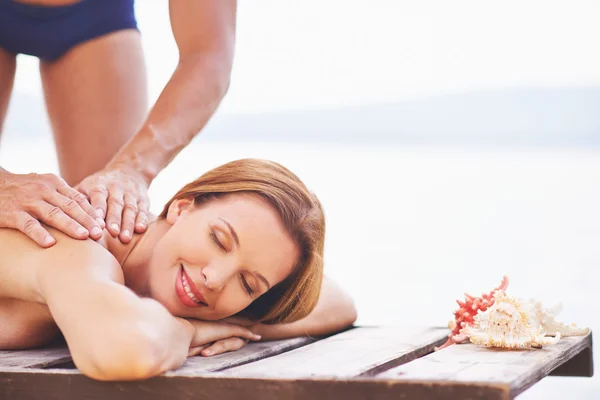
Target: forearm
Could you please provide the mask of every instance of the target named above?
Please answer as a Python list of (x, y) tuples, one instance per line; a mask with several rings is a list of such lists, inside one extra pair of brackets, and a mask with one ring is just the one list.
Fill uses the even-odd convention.
[(142, 173), (146, 181), (150, 183), (162, 169), (166, 167), (173, 159), (204, 127), (216, 110), (228, 88), (231, 66), (218, 52), (207, 51), (194, 53), (182, 57), (173, 75), (156, 102), (140, 130), (114, 157), (109, 163), (109, 167), (128, 168)]
[(56, 307), (50, 307), (55, 318), (65, 337), (76, 365), (86, 375), (98, 380), (120, 380), (143, 379), (180, 367), (186, 359), (193, 332), (182, 321), (172, 317), (164, 307), (152, 299), (134, 298), (135, 294), (111, 293), (105, 290), (98, 290), (108, 295), (106, 298), (96, 296), (100, 305), (87, 315), (79, 313), (66, 313), (63, 306), (62, 315), (72, 319), (74, 315), (78, 316), (78, 326), (74, 326), (58, 315)]
[(260, 324), (253, 326), (252, 331), (262, 336), (262, 340), (273, 340), (304, 336), (318, 336), (330, 334), (346, 328), (352, 325), (356, 319), (356, 311), (351, 298), (336, 285), (325, 277), (323, 281), (320, 297), (314, 310), (306, 317), (302, 319), (291, 323), (270, 325)]
[[(159, 303), (151, 299), (142, 299), (122, 284), (122, 274), (117, 263), (103, 263), (103, 253), (80, 257), (54, 257), (52, 253), (45, 259), (60, 261), (46, 266), (40, 273), (40, 293), (47, 304), (55, 321), (64, 335), (76, 365), (85, 374), (95, 379), (108, 380), (143, 379), (178, 367), (185, 361), (194, 330), (183, 321), (175, 318)], [(92, 264), (80, 262), (93, 255), (99, 259)], [(59, 252), (50, 248), (47, 252)]]

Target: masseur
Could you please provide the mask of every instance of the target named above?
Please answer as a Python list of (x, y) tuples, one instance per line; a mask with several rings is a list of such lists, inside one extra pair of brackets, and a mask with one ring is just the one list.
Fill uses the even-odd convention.
[(100, 238), (102, 228), (106, 227), (112, 236), (128, 244), (134, 231), (140, 233), (147, 228), (149, 202), (147, 191), (153, 179), (202, 129), (215, 111), (228, 88), (234, 48), (236, 0), (169, 0), (169, 10), (172, 29), (179, 51), (179, 63), (149, 114), (147, 110), (146, 76), (140, 36), (134, 13), (133, 0), (0, 0), (0, 133), (10, 99), (16, 67), (16, 55), (20, 53), (38, 57), (46, 105), (57, 149), (61, 178), (50, 174), (14, 174), (0, 168), (0, 226), (21, 230), (40, 246), (51, 247), (56, 241), (40, 222), (50, 225), (77, 239)]

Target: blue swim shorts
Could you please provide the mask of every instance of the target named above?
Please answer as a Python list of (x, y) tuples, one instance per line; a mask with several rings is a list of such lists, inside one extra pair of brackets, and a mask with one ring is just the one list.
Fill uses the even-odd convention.
[(12, 53), (32, 55), (43, 60), (56, 60), (74, 46), (81, 43), (115, 31), (126, 29), (137, 29), (137, 24), (134, 12), (134, 0), (81, 0), (77, 3), (65, 6), (45, 6), (25, 4), (12, 0), (0, 0), (0, 47)]

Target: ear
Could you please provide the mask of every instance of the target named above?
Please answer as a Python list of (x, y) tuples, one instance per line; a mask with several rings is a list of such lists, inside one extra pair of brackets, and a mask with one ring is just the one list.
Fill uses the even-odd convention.
[(192, 199), (182, 198), (184, 199), (178, 199), (172, 202), (169, 206), (167, 213), (166, 220), (169, 224), (173, 225), (184, 213), (191, 210), (194, 205), (194, 200)]

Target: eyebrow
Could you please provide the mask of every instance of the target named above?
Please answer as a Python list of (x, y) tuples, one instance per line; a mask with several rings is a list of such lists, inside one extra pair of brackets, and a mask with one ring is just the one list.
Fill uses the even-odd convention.
[[(235, 230), (232, 226), (228, 221), (221, 217), (219, 217), (220, 220), (224, 222), (227, 226), (239, 250), (240, 244), (239, 239)], [(269, 290), (271, 289), (271, 286), (268, 281), (263, 275), (256, 271), (252, 272), (266, 285)]]
[(240, 248), (240, 244), (239, 239), (236, 232), (230, 223), (226, 220), (220, 217), (219, 218), (220, 220), (224, 222), (227, 226), (235, 242), (238, 249)]
[(271, 288), (271, 286), (265, 277), (256, 271), (253, 271), (255, 275), (257, 275), (259, 279), (263, 281), (263, 282), (267, 287), (269, 291)]

